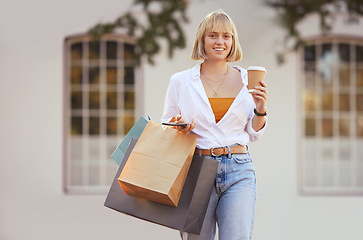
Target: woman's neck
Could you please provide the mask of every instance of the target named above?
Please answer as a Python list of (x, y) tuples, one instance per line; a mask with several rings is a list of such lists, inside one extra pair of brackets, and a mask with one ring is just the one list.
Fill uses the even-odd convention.
[(201, 70), (201, 74), (213, 75), (215, 76), (222, 75), (226, 74), (228, 67), (229, 66), (225, 63), (227, 62), (214, 62), (204, 61), (202, 64)]

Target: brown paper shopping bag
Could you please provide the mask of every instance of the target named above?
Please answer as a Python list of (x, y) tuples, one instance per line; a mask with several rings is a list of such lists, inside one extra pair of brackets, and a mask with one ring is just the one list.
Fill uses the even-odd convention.
[(196, 146), (197, 140), (197, 136), (180, 132), (170, 127), (164, 127), (151, 121), (149, 121), (134, 148), (125, 166), (118, 179), (119, 183), (126, 194), (136, 197), (172, 206), (177, 206)]
[(215, 160), (206, 157), (194, 155), (180, 198), (177, 208), (170, 206), (127, 195), (122, 190), (118, 181), (118, 178), (127, 162), (132, 151), (137, 141), (136, 139), (132, 138), (117, 172), (112, 183), (106, 199), (104, 205), (109, 208), (124, 214), (174, 229), (180, 230), (186, 232), (199, 235), (204, 221), (211, 193), (214, 188), (215, 178), (219, 162)]

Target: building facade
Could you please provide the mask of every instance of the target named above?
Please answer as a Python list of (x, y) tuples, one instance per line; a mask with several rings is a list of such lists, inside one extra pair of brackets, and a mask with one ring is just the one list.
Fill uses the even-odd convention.
[(110, 155), (137, 116), (150, 116), (151, 120), (160, 121), (170, 75), (200, 63), (189, 59), (197, 27), (202, 18), (213, 10), (222, 9), (230, 15), (237, 26), (244, 56), (242, 61), (234, 64), (246, 68), (252, 65), (261, 65), (267, 68), (266, 82), (269, 90), (268, 109), (269, 126), (262, 138), (249, 146), (256, 170), (258, 193), (253, 239), (303, 240), (308, 239), (360, 239), (363, 235), (360, 224), (363, 220), (363, 37), (363, 22), (346, 25), (344, 15), (336, 15), (331, 33), (326, 37), (319, 33), (319, 17), (312, 15), (299, 24), (299, 29), (308, 46), (287, 55), (285, 64), (279, 65), (275, 58), (285, 31), (276, 22), (277, 13), (261, 1), (231, 0), (190, 1), (187, 12), (190, 22), (183, 27), (186, 37), (186, 49), (178, 50), (170, 60), (164, 47), (155, 59), (155, 66), (143, 61), (140, 67), (135, 66), (133, 56), (133, 39), (126, 35), (113, 34), (103, 39), (99, 45), (93, 45), (84, 32), (98, 22), (111, 21), (130, 8), (132, 0), (120, 1), (108, 0), (97, 3), (65, 1), (55, 3), (39, 0), (40, 8), (26, 2), (20, 9), (17, 3), (8, 3), (0, 11), (0, 103), (1, 109), (0, 194), (0, 240), (34, 239), (150, 239), (150, 235), (162, 239), (178, 239), (178, 232), (115, 212), (102, 205), (117, 168)]

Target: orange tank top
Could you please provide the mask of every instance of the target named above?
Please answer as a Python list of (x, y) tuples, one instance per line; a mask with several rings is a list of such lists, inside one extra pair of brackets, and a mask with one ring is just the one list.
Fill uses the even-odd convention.
[(209, 98), (209, 101), (211, 105), (215, 118), (216, 123), (218, 123), (223, 117), (226, 113), (233, 102), (234, 100), (234, 98)]

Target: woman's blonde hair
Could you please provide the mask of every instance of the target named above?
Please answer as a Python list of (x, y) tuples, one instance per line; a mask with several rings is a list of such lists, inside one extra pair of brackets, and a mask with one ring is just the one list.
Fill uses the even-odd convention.
[(242, 60), (242, 50), (238, 38), (236, 27), (232, 20), (226, 13), (221, 10), (216, 11), (212, 12), (205, 17), (201, 22), (198, 27), (195, 40), (193, 49), (191, 55), (191, 59), (196, 60), (203, 60), (208, 58), (205, 53), (204, 40), (205, 37), (208, 32), (212, 32), (216, 30), (216, 28), (221, 28), (223, 32), (232, 34), (232, 45), (231, 50), (226, 59), (228, 63), (229, 62), (236, 62)]

